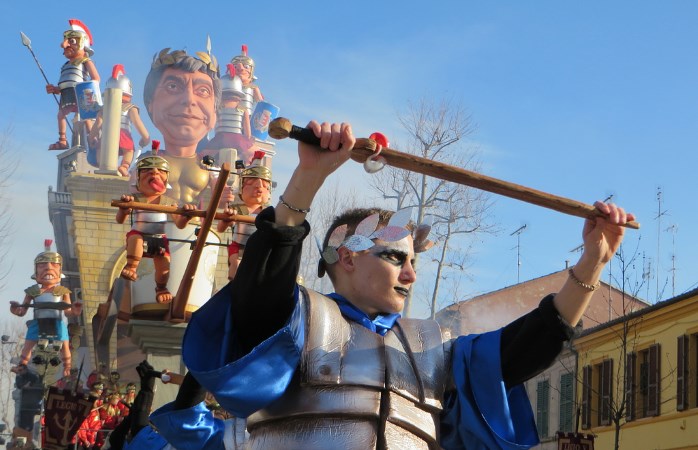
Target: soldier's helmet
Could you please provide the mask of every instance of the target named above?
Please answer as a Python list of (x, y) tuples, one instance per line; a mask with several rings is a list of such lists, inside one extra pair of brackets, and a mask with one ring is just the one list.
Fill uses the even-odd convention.
[(133, 96), (132, 84), (129, 78), (125, 74), (125, 70), (122, 64), (118, 64), (113, 67), (112, 75), (110, 79), (106, 83), (106, 89), (117, 88), (121, 90), (123, 94), (126, 94), (130, 96)]
[(251, 78), (254, 78), (254, 74), (255, 64), (253, 59), (246, 54), (248, 50), (247, 45), (242, 45), (242, 53), (232, 58), (231, 63), (235, 65), (235, 64), (239, 64), (245, 66), (249, 69)]

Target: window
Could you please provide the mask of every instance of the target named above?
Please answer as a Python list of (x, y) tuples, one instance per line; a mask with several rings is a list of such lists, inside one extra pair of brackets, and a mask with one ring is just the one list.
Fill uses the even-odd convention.
[(698, 334), (684, 335), (678, 337), (677, 362), (677, 402), (676, 409), (679, 411), (698, 407)]
[(628, 353), (626, 361), (626, 419), (628, 420), (659, 415), (660, 395), (660, 344), (656, 344), (637, 352)]
[(612, 391), (612, 374), (613, 362), (610, 358), (595, 367), (595, 372), (597, 373), (598, 383), (598, 419), (598, 424), (603, 426), (610, 425), (611, 421)]
[[(594, 426), (606, 426), (611, 424), (611, 410), (613, 398), (612, 393), (613, 381), (612, 377), (613, 371), (613, 360), (607, 359), (593, 366), (589, 365), (583, 367), (582, 394), (582, 429), (588, 429)], [(592, 415), (592, 410), (596, 413)]]
[(545, 438), (549, 436), (549, 415), (550, 387), (549, 380), (546, 380), (538, 382), (537, 387), (536, 418), (536, 422), (540, 439), (541, 438)]
[(560, 390), (559, 431), (566, 432), (574, 432), (574, 373), (563, 373), (560, 378)]

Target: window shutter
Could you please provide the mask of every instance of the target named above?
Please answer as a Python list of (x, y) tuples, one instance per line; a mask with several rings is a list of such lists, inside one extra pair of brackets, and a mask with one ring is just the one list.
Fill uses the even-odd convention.
[(678, 345), (677, 352), (677, 391), (676, 395), (677, 401), (676, 408), (678, 411), (682, 411), (688, 408), (688, 387), (689, 375), (688, 377), (689, 336), (685, 335), (680, 335), (677, 340)]
[(574, 432), (574, 391), (573, 389), (574, 373), (565, 373), (561, 375), (560, 382), (559, 431), (566, 432)]
[(610, 425), (611, 421), (611, 407), (612, 395), (611, 391), (612, 385), (612, 368), (613, 364), (611, 359), (606, 359), (602, 364), (600, 390), (600, 412), (599, 423), (603, 426)]
[(541, 438), (545, 438), (549, 436), (549, 380), (539, 381), (537, 385), (537, 403), (536, 407), (537, 413), (537, 426), (540, 439)]
[(591, 429), (591, 419), (592, 391), (591, 387), (592, 379), (592, 367), (589, 365), (583, 367), (582, 380), (582, 429)]
[(626, 420), (631, 421), (636, 419), (636, 398), (637, 368), (636, 364), (637, 358), (637, 354), (633, 352), (626, 355), (626, 366), (625, 370), (626, 374)]
[(655, 344), (649, 348), (649, 361), (648, 406), (647, 416), (655, 416), (659, 415), (660, 395), (660, 344)]

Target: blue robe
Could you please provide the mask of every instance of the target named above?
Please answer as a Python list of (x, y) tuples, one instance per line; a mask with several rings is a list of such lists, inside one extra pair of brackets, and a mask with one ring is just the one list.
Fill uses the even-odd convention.
[[(229, 348), (237, 348), (231, 322), (230, 303), (230, 284), (218, 293), (193, 315), (185, 334), (183, 345), (183, 360), (198, 382), (213, 394), (222, 406), (237, 417), (246, 417), (272, 403), (283, 395), (299, 365), (305, 337), (303, 310), (298, 300), (299, 290), (295, 290), (296, 306), (286, 325), (247, 354), (229, 361)], [(441, 445), (446, 449), (526, 449), (539, 443), (532, 411), (522, 384), (506, 390), (502, 377), (500, 355), (500, 342), (501, 330), (487, 333), (460, 337), (453, 342), (451, 369), (456, 390), (445, 394), (441, 424)], [(194, 410), (190, 416), (188, 410), (174, 411), (167, 405), (153, 414), (152, 421), (166, 438), (177, 436), (185, 423), (196, 423), (200, 418)], [(207, 441), (202, 440), (197, 448), (210, 448)], [(350, 316), (353, 321), (365, 323)]]

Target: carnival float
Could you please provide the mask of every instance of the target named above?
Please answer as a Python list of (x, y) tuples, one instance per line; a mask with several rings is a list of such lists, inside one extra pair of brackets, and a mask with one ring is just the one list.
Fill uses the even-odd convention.
[[(206, 44), (206, 50), (189, 54), (184, 50), (155, 49), (144, 87), (133, 85), (120, 61), (93, 61), (93, 36), (86, 23), (71, 18), (61, 45), (66, 60), (54, 84), (43, 71), (27, 36), (21, 32), (22, 43), (27, 47), (46, 80), (46, 93), (56, 98), (58, 139), (47, 148), (58, 154), (56, 188), (48, 187), (49, 214), (55, 238), (45, 240), (43, 252), (38, 244), (32, 278), (37, 282), (10, 302), (11, 313), (28, 319), (25, 343), (13, 369), (16, 375), (16, 418), (12, 444), (17, 448), (101, 448), (108, 433), (127, 415), (139, 383), (138, 365), (145, 360), (162, 380), (175, 381), (185, 369), (180, 356), (182, 336), (190, 316), (233, 277), (247, 237), (254, 229), (254, 216), (270, 201), (274, 144), (268, 140), (268, 123), (279, 114), (279, 108), (266, 100), (256, 84), (255, 65), (245, 45), (222, 66)], [(178, 387), (175, 382), (160, 383), (154, 408), (174, 399)], [(194, 96), (196, 113), (171, 114), (182, 94)], [(156, 129), (147, 129), (141, 117), (145, 111)], [(134, 98), (144, 97), (142, 107)]]

